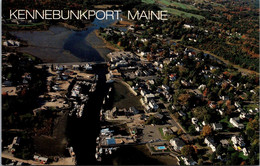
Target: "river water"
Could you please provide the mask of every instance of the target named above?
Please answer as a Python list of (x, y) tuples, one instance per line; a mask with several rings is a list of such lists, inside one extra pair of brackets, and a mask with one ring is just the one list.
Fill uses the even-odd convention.
[(58, 63), (67, 62), (92, 61), (99, 62), (104, 61), (104, 57), (112, 50), (102, 47), (98, 48), (93, 48), (93, 46), (103, 46), (105, 45), (103, 41), (95, 35), (94, 31), (102, 27), (104, 28), (109, 26), (117, 20), (107, 19), (109, 20), (101, 20), (95, 19), (90, 26), (86, 30), (80, 31), (76, 31), (70, 30), (61, 26), (52, 26), (46, 31), (15, 31), (11, 33), (21, 39), (27, 41), (29, 46), (20, 48), (20, 51), (28, 53), (40, 58), (45, 62), (54, 62)]
[[(101, 163), (96, 161), (95, 157), (96, 145), (96, 138), (99, 134), (100, 129), (99, 118), (99, 113), (105, 93), (108, 89), (108, 88), (105, 82), (105, 75), (108, 69), (104, 66), (94, 67), (94, 72), (99, 75), (99, 79), (96, 92), (91, 97), (82, 118), (69, 118), (66, 132), (69, 142), (69, 146), (73, 146), (77, 157), (77, 164), (82, 165), (94, 165), (99, 164), (106, 165), (134, 164), (145, 165), (143, 164), (156, 165), (166, 164), (175, 165), (177, 160), (164, 156), (153, 157), (148, 155), (146, 147), (137, 148), (134, 146), (121, 148), (111, 156), (107, 156)], [(99, 46), (103, 46), (106, 44), (94, 34), (94, 30), (98, 29), (101, 27), (105, 28), (113, 24), (115, 20), (102, 20), (102, 21), (95, 19), (87, 30), (79, 31), (73, 31), (61, 26), (52, 26), (46, 31), (20, 31), (10, 32), (14, 35), (28, 42), (29, 46), (20, 48), (20, 51), (29, 53), (40, 58), (45, 62), (63, 63), (66, 62), (95, 61), (104, 61), (105, 57), (111, 50)], [(125, 31), (127, 28), (119, 28)], [(163, 161), (169, 161), (167, 162), (161, 162)]]

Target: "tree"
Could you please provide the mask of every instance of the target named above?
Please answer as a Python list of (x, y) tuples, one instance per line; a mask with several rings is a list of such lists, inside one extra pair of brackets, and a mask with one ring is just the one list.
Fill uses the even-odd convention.
[(194, 134), (196, 131), (194, 125), (190, 125), (192, 126), (189, 126), (188, 131), (189, 133)]
[(202, 130), (201, 133), (204, 137), (208, 136), (212, 134), (212, 129), (209, 125), (205, 125)]
[(181, 150), (181, 154), (184, 156), (190, 156), (196, 153), (195, 152), (195, 151), (192, 145), (187, 145), (183, 146), (183, 148)]
[(203, 159), (200, 158), (198, 161), (198, 165), (203, 165)]
[(217, 147), (216, 152), (216, 154), (221, 155), (223, 153), (223, 149), (221, 144), (220, 143)]
[(254, 130), (258, 130), (259, 128), (259, 124), (257, 119), (256, 119), (249, 121), (249, 123), (247, 125), (247, 129), (250, 128)]
[(177, 132), (178, 135), (181, 135), (182, 134), (182, 130), (180, 128)]
[(209, 159), (210, 159), (211, 163), (212, 161), (213, 163), (216, 158), (216, 152), (213, 152)]
[(255, 133), (255, 130), (254, 130), (250, 128), (246, 129), (246, 131), (247, 135), (250, 140), (254, 137)]
[(231, 164), (233, 165), (237, 165), (239, 160), (239, 153), (237, 152), (233, 153), (231, 155)]

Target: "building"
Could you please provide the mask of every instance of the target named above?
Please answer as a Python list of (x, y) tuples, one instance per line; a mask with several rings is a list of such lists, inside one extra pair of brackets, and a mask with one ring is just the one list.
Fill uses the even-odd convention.
[(181, 158), (184, 162), (185, 165), (196, 165), (197, 163), (190, 157), (186, 158), (188, 157), (181, 156)]
[(172, 130), (165, 127), (163, 128), (162, 129), (164, 136), (173, 134), (173, 131)]
[(42, 164), (46, 164), (48, 162), (48, 158), (37, 156), (39, 155), (34, 155), (33, 157), (35, 161), (38, 161)]
[(151, 109), (156, 111), (159, 107), (154, 100), (150, 100), (148, 106), (149, 104), (149, 106)]
[(162, 85), (162, 88), (167, 91), (169, 91), (169, 87), (166, 85)]
[(245, 145), (244, 140), (242, 136), (235, 136), (235, 135), (231, 137), (231, 140), (236, 151), (237, 150), (242, 150), (242, 149)]
[(230, 121), (229, 121), (233, 126), (237, 128), (242, 129), (244, 128), (244, 125), (237, 122), (240, 120), (237, 118), (230, 118)]
[(113, 131), (109, 130), (109, 128), (104, 128), (106, 129), (103, 129), (100, 131), (101, 135), (107, 135), (105, 136), (110, 135), (111, 135)]
[(208, 145), (207, 146), (211, 148), (214, 153), (216, 150), (216, 146), (213, 139), (208, 137), (204, 139), (204, 143)]
[(221, 123), (214, 123), (213, 122), (212, 127), (214, 131), (218, 131), (223, 129), (223, 127)]
[(151, 94), (146, 94), (144, 97), (144, 102), (147, 103), (151, 100), (154, 99), (155, 95), (150, 93)]
[(192, 123), (193, 124), (197, 124), (198, 120), (198, 119), (194, 117), (191, 119)]
[(139, 113), (139, 111), (134, 107), (130, 107), (129, 110), (130, 113), (134, 114), (134, 115)]
[(195, 125), (195, 130), (198, 132), (202, 131), (202, 127), (196, 124)]
[(176, 139), (171, 139), (170, 142), (171, 146), (173, 146), (174, 150), (177, 151), (181, 151), (181, 150), (185, 144), (183, 141), (178, 138), (174, 138)]

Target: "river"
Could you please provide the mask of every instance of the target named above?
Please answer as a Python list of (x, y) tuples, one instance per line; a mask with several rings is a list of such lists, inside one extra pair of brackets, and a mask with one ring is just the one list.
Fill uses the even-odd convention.
[(95, 35), (94, 31), (101, 27), (105, 28), (113, 24), (116, 20), (109, 19), (107, 20), (101, 20), (95, 19), (92, 23), (86, 30), (80, 31), (76, 31), (68, 29), (64, 27), (55, 25), (50, 27), (48, 31), (16, 31), (10, 32), (14, 35), (28, 43), (28, 47), (23, 47), (19, 48), (20, 51), (31, 54), (43, 60), (43, 62), (53, 62), (57, 63), (76, 62), (85, 61), (92, 62), (90, 61), (100, 62), (104, 61), (106, 56), (111, 50), (103, 47), (97, 48), (93, 48), (93, 46), (105, 46), (103, 40), (99, 38)]
[[(97, 89), (93, 96), (90, 96), (90, 99), (82, 118), (69, 118), (66, 132), (70, 146), (73, 146), (77, 157), (77, 164), (81, 165), (112, 164), (118, 165), (119, 164), (155, 164), (166, 164), (175, 165), (177, 160), (164, 156), (150, 156), (147, 152), (147, 148), (142, 146), (134, 146), (121, 148), (111, 156), (107, 156), (101, 163), (97, 162), (95, 158), (96, 146), (96, 138), (99, 134), (100, 129), (99, 118), (99, 111), (100, 111), (104, 95), (108, 88), (105, 82), (105, 75), (108, 69), (104, 66), (100, 66), (98, 67), (94, 67), (94, 72), (99, 75), (99, 80), (97, 85)], [(92, 23), (87, 30), (77, 31), (70, 30), (61, 26), (52, 26), (46, 31), (15, 31), (10, 33), (28, 42), (29, 47), (20, 47), (20, 51), (28, 53), (40, 58), (44, 62), (53, 63), (57, 63), (93, 61), (104, 61), (105, 57), (111, 50), (104, 47), (92, 48), (95, 46), (105, 46), (105, 43), (95, 35), (94, 30), (98, 29), (101, 27), (105, 28), (106, 27), (113, 24), (115, 20), (105, 20), (101, 21), (96, 19)], [(127, 28), (118, 28), (125, 31)]]

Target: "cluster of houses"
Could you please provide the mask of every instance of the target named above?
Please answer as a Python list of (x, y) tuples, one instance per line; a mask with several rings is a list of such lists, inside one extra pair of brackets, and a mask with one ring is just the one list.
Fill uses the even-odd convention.
[(231, 137), (231, 139), (234, 149), (238, 151), (242, 151), (244, 155), (244, 156), (248, 156), (248, 152), (249, 153), (246, 147), (244, 140), (242, 136), (235, 136), (235, 135)]
[[(171, 139), (169, 142), (173, 149), (175, 151), (180, 153), (182, 148), (186, 145), (182, 139), (178, 138), (173, 138), (175, 139)], [(197, 162), (193, 160), (191, 156), (180, 156), (180, 158), (177, 158), (178, 160), (179, 165), (180, 165), (180, 161), (181, 158), (182, 160), (183, 161), (185, 165), (197, 165)]]
[(10, 47), (20, 47), (20, 42), (15, 40), (4, 40), (3, 42), (3, 46)]
[(41, 164), (47, 164), (48, 160), (48, 158), (39, 156), (40, 155), (34, 155), (33, 158), (34, 160), (39, 162)]
[[(138, 75), (139, 81), (133, 81), (132, 89), (138, 94), (142, 96), (141, 100), (147, 112), (156, 112), (159, 108), (158, 97), (163, 96), (167, 102), (172, 102), (172, 89), (174, 89), (171, 83), (169, 86), (163, 85), (154, 86), (155, 79), (158, 78), (157, 71), (161, 71), (166, 65), (170, 63), (182, 68), (186, 65), (183, 59), (179, 57), (179, 53), (170, 50), (169, 54), (169, 58), (163, 58), (159, 56), (164, 50), (159, 48), (155, 53), (142, 51), (137, 46), (136, 54), (140, 56), (140, 60), (135, 60), (136, 68), (125, 70), (118, 68), (115, 73), (127, 80), (134, 80)], [(255, 94), (255, 90), (246, 88), (246, 84), (242, 84), (242, 90), (240, 83), (234, 82), (231, 77), (228, 78), (224, 73), (219, 65), (213, 64), (205, 64), (200, 70), (198, 76), (203, 78), (206, 80), (213, 79), (216, 87), (232, 87), (234, 90), (234, 95), (240, 97), (243, 101), (243, 95), (239, 95), (242, 93), (246, 95), (245, 92), (250, 91), (250, 93)], [(207, 97), (209, 87), (207, 82), (203, 82), (194, 90), (194, 94), (198, 97), (208, 101), (208, 107), (219, 114), (223, 118), (226, 113), (226, 108), (219, 107), (218, 103), (221, 101), (225, 103), (231, 100), (229, 94), (224, 93), (219, 95), (217, 101), (210, 101)], [(232, 113), (232, 115), (227, 123), (229, 123), (236, 128), (240, 129), (244, 129), (244, 122), (258, 112), (258, 109), (244, 110), (238, 101), (234, 102), (230, 103), (236, 107), (235, 113), (238, 113), (238, 117), (233, 117), (237, 115)], [(213, 130), (225, 132), (227, 127), (229, 128), (230, 126), (223, 125), (223, 122), (211, 121), (209, 125), (205, 121), (199, 122), (196, 117), (191, 117), (191, 123), (197, 132), (201, 132), (203, 126), (210, 125)], [(143, 33), (142, 28), (144, 29), (145, 25), (138, 25), (140, 26), (137, 31), (135, 26), (130, 26), (127, 30), (133, 31), (137, 41), (144, 43), (148, 42), (148, 39), (139, 36)], [(196, 55), (195, 50), (186, 48), (182, 54), (183, 55), (193, 59), (195, 63), (201, 64), (205, 59)], [(184, 75), (180, 80), (181, 86), (186, 89), (194, 88), (194, 82), (190, 79), (186, 79)], [(206, 137), (204, 142), (213, 152), (216, 151), (216, 147), (217, 143), (214, 142), (214, 137)], [(180, 76), (175, 73), (169, 73), (169, 82), (176, 81)], [(180, 117), (187, 117), (186, 109), (182, 109), (177, 111)], [(204, 56), (221, 63), (221, 61), (210, 55), (204, 54)], [(191, 25), (185, 24), (182, 26), (186, 29), (191, 29), (195, 27)], [(190, 40), (196, 42), (196, 36), (191, 36)], [(164, 36), (157, 35), (157, 38), (161, 40)], [(216, 74), (215, 71), (219, 71), (220, 70), (221, 74)], [(176, 109), (175, 105), (172, 105), (172, 110)], [(209, 33), (206, 29), (204, 33)], [(164, 130), (163, 132), (168, 132), (168, 130)], [(172, 144), (178, 144), (177, 141)], [(184, 159), (188, 162), (188, 160)]]
[(20, 144), (20, 137), (16, 137), (18, 136), (14, 137), (12, 142), (9, 146), (8, 144), (8, 150), (9, 152), (13, 153), (17, 150), (16, 149)]
[[(70, 96), (69, 100), (70, 100), (72, 104), (72, 108), (70, 111), (69, 115), (71, 116), (75, 113), (78, 118), (82, 117), (84, 109), (88, 102), (89, 98), (89, 94), (93, 93), (96, 89), (96, 81), (95, 83), (89, 82), (85, 80), (79, 81), (80, 80), (76, 81), (72, 89), (71, 88)], [(88, 90), (89, 93), (87, 94), (83, 93), (83, 91), (82, 89)]]
[(124, 145), (134, 144), (137, 141), (130, 135), (131, 136), (114, 135), (114, 131), (108, 128), (104, 128), (100, 130), (100, 133), (96, 140), (97, 145), (96, 148), (96, 152), (95, 156), (98, 161), (101, 161), (103, 156), (111, 154), (110, 155), (121, 146)]
[[(152, 112), (156, 112), (159, 107), (156, 99), (160, 96), (164, 96), (168, 102), (172, 101), (171, 90), (172, 87), (165, 85), (163, 85), (151, 88), (154, 84), (155, 77), (151, 79), (149, 74), (146, 74), (139, 70), (139, 66), (144, 67), (145, 69), (144, 63), (140, 62), (142, 63), (136, 62), (138, 64), (136, 69), (134, 69), (135, 76), (139, 76), (140, 80), (139, 82), (134, 84), (132, 87), (133, 90), (142, 96), (142, 102), (146, 110)], [(213, 74), (213, 70), (219, 69), (219, 67), (211, 65), (205, 65), (208, 66), (201, 70), (200, 75), (206, 79), (211, 78), (216, 79), (215, 86), (222, 86), (225, 84), (235, 88), (239, 86), (239, 84), (233, 85), (231, 79), (224, 79), (223, 74), (217, 75)], [(252, 115), (258, 111), (258, 109), (246, 112), (237, 101), (233, 103), (237, 109), (236, 110), (239, 114), (239, 118), (231, 117), (229, 121), (233, 126), (239, 129), (244, 129), (244, 124), (238, 121), (241, 120), (248, 119), (250, 114)], [(197, 118), (193, 117), (191, 120), (191, 125), (194, 125), (196, 131), (200, 133), (204, 125), (208, 125), (205, 121), (199, 122)], [(218, 143), (214, 142), (214, 137), (208, 137), (204, 139), (204, 143), (215, 153)], [(173, 147), (175, 151), (180, 151), (183, 146), (185, 145), (183, 141), (179, 139), (174, 139), (169, 142)], [(154, 63), (150, 63), (149, 69), (154, 70), (152, 73), (155, 74), (157, 70), (161, 70), (164, 66), (165, 63), (162, 61), (157, 61)], [(225, 115), (225, 109), (217, 107), (217, 101), (209, 101), (208, 107), (216, 111), (221, 115)], [(214, 122), (210, 124), (211, 128), (215, 131), (223, 131), (223, 124), (219, 122)], [(192, 80), (186, 80), (184, 77), (180, 82), (182, 86), (188, 88), (194, 85), (193, 84)], [(202, 60), (196, 57), (192, 50), (185, 49), (184, 54), (194, 58), (198, 62)], [(122, 75), (120, 76), (130, 76), (133, 71), (120, 70), (120, 68), (116, 71)], [(179, 60), (174, 57), (169, 59), (169, 62), (174, 61), (177, 66), (184, 66), (182, 60), (178, 61)], [(189, 158), (185, 158), (181, 159), (186, 163), (184, 164), (192, 165), (196, 163), (195, 161)], [(178, 77), (174, 72), (169, 75), (169, 81), (175, 81)], [(198, 91), (203, 92), (208, 86), (204, 84), (200, 84), (197, 89)], [(225, 95), (220, 95), (219, 99), (225, 102), (229, 100), (229, 96)], [(185, 112), (181, 110), (178, 112), (180, 116), (187, 116)], [(243, 152), (246, 157), (249, 154), (245, 148)], [(198, 97), (203, 97), (201, 94), (194, 92)], [(162, 131), (166, 134), (170, 131), (166, 129)], [(148, 66), (149, 62), (145, 64)], [(172, 107), (176, 107), (173, 104)]]
[(134, 115), (138, 114), (140, 112), (134, 107), (130, 107), (127, 109), (128, 108), (119, 109), (116, 107), (114, 107), (114, 108), (110, 110), (106, 110), (106, 112), (104, 114), (105, 118), (107, 121), (115, 119), (123, 119), (119, 117), (125, 117), (127, 118)]

